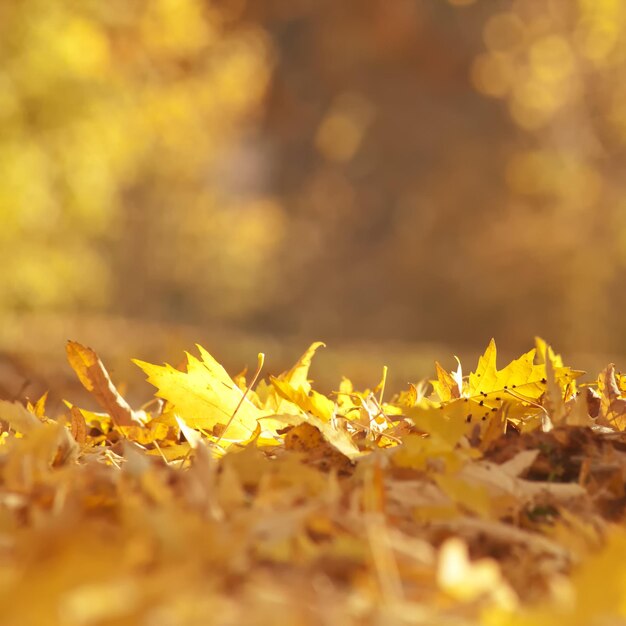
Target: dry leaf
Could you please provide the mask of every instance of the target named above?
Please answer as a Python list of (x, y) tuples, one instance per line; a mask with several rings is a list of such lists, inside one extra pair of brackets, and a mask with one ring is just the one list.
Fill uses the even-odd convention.
[[(157, 396), (166, 400), (170, 403), (174, 411), (184, 422), (190, 428), (202, 430), (215, 436), (223, 447), (227, 447), (233, 443), (247, 441), (256, 431), (258, 420), (272, 413), (258, 408), (244, 396), (244, 392), (237, 386), (224, 369), (203, 347), (197, 346), (200, 353), (200, 359), (187, 353), (187, 372), (182, 372), (169, 365), (159, 366), (137, 360), (133, 361), (148, 375), (148, 382), (158, 388)], [(264, 420), (262, 427), (269, 437), (276, 431), (271, 420)]]
[[(250, 389), (240, 376), (240, 387), (203, 348), (198, 359), (190, 355), (184, 371), (138, 362), (167, 404), (152, 403), (152, 413), (132, 412), (119, 396), (94, 351), (73, 343), (68, 348), (73, 366), (107, 413), (95, 413), (73, 407), (56, 421), (46, 415), (45, 397), (28, 406), (0, 401), (0, 529), (3, 539), (0, 590), (4, 623), (94, 626), (99, 622), (203, 624), (209, 618), (218, 623), (285, 623), (402, 623), (516, 624), (591, 623), (598, 616), (609, 624), (626, 620), (621, 594), (626, 576), (621, 560), (626, 503), (625, 379), (608, 367), (594, 384), (576, 396), (575, 372), (541, 339), (536, 348), (498, 371), (493, 341), (468, 378), (437, 366), (433, 393), (423, 382), (396, 396), (384, 389), (386, 378), (372, 390), (357, 391), (346, 378), (331, 397), (312, 390), (307, 372), (318, 344), (312, 344), (289, 372)], [(546, 411), (558, 425), (548, 434), (539, 427)], [(98, 596), (113, 593), (121, 596), (108, 602)]]
[(614, 364), (609, 364), (598, 377), (598, 387), (600, 394), (600, 415), (607, 424), (621, 431), (626, 430), (626, 398), (621, 397), (621, 393), (616, 381)]
[(12, 402), (4, 400), (0, 400), (0, 420), (6, 422), (10, 428), (20, 433), (27, 433), (42, 426), (42, 422), (34, 413), (29, 411), (20, 402)]
[(72, 435), (78, 444), (82, 447), (86, 444), (87, 430), (85, 420), (81, 411), (76, 407), (70, 407), (70, 426)]
[(133, 424), (141, 424), (142, 420), (139, 415), (134, 412), (119, 393), (111, 381), (107, 371), (97, 355), (92, 349), (73, 341), (67, 341), (67, 354), (69, 362), (83, 385), (94, 397), (98, 403), (111, 417), (118, 426), (129, 426)]

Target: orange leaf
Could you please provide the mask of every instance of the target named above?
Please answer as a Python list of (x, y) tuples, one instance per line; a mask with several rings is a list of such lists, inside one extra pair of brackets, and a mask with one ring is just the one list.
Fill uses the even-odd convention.
[(114, 386), (107, 371), (95, 351), (74, 341), (67, 341), (67, 352), (68, 360), (83, 385), (94, 397), (100, 406), (109, 414), (116, 425), (121, 426), (129, 426), (137, 423), (142, 424), (142, 420), (136, 415)]
[(606, 419), (609, 424), (621, 431), (626, 430), (626, 398), (621, 397), (620, 390), (616, 381), (614, 364), (609, 364), (598, 377), (598, 386), (600, 393), (600, 408), (601, 416)]
[(71, 419), (70, 423), (71, 433), (73, 437), (80, 446), (84, 446), (86, 442), (87, 430), (86, 422), (82, 413), (78, 407), (70, 407), (70, 414)]

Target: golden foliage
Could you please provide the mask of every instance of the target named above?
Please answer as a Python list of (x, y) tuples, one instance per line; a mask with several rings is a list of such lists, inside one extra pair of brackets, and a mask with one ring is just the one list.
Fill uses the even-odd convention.
[[(537, 347), (498, 371), (493, 340), (468, 377), (437, 365), (438, 378), (430, 395), (422, 382), (385, 401), (384, 378), (374, 391), (357, 392), (345, 378), (336, 394), (315, 396), (307, 373), (319, 343), (313, 344), (290, 370), (266, 383), (231, 378), (207, 351), (199, 347), (200, 359), (188, 354), (184, 371), (137, 361), (163, 400), (150, 411), (120, 412), (124, 402), (94, 351), (75, 342), (68, 343), (69, 363), (106, 413), (76, 409), (54, 420), (47, 416), (45, 396), (28, 406), (1, 400), (0, 527), (4, 540), (0, 588), (4, 623), (73, 626), (150, 623), (200, 624), (231, 623), (302, 623), (511, 624), (588, 624), (595, 619), (615, 624), (626, 618), (621, 592), (626, 575), (621, 554), (625, 540), (623, 424), (626, 420), (626, 398), (622, 378), (611, 366), (601, 374), (591, 396), (579, 392), (572, 382), (582, 373), (568, 368), (544, 341), (537, 339)], [(476, 425), (458, 409), (486, 411)], [(315, 415), (320, 396), (332, 407), (330, 415)], [(584, 427), (567, 422), (574, 414), (587, 420)]]
[[(152, 211), (156, 196), (167, 209), (161, 217), (169, 231), (169, 245), (179, 250), (189, 236), (172, 229), (168, 214), (193, 200), (194, 228), (216, 212), (218, 186), (206, 183), (240, 130), (236, 130), (261, 99), (269, 74), (271, 52), (260, 28), (230, 28), (226, 15), (199, 0), (114, 1), (101, 3), (60, 0), (51, 4), (35, 0), (8, 0), (0, 11), (0, 191), (0, 237), (5, 259), (0, 270), (0, 299), (7, 308), (46, 308), (82, 304), (94, 309), (109, 303), (114, 296), (110, 255), (121, 239), (124, 249), (120, 254), (141, 254), (138, 249), (126, 251), (137, 212)], [(220, 239), (219, 215), (210, 226), (217, 233), (199, 232), (206, 246), (211, 238), (224, 255), (237, 256), (241, 247), (255, 248), (261, 217), (280, 223), (280, 211), (274, 203), (257, 201), (250, 209), (251, 219), (231, 236)], [(272, 247), (271, 237), (252, 251), (250, 261), (260, 263)], [(170, 260), (156, 255), (152, 263), (171, 268)], [(185, 219), (179, 220), (176, 230), (186, 230)], [(239, 271), (251, 268), (241, 259)]]

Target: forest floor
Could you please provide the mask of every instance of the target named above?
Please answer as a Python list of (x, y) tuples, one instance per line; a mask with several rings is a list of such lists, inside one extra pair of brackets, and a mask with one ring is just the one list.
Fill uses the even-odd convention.
[(0, 596), (4, 624), (78, 626), (249, 624), (450, 624), (529, 625), (626, 623), (626, 526), (626, 378), (610, 364), (594, 378), (570, 367), (540, 338), (535, 347), (499, 370), (493, 341), (466, 374), (459, 363), (452, 371), (436, 363), (428, 378), (394, 388), (385, 368), (370, 389), (358, 388), (346, 378), (324, 394), (308, 380), (311, 361), (322, 344), (314, 342), (289, 369), (266, 378), (264, 353), (247, 371), (230, 374), (200, 345), (177, 357), (172, 366), (135, 361), (146, 403), (139, 407), (137, 389), (127, 395), (92, 349), (70, 340), (67, 345), (68, 368), (84, 391), (63, 382), (64, 402), (53, 409), (46, 396), (7, 397), (7, 387), (19, 381), (5, 379), (0, 402)]

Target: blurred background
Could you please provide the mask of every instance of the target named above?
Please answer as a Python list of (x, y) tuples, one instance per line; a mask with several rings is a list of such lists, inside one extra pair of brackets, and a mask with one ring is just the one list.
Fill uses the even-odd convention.
[(579, 367), (597, 368), (626, 354), (624, 267), (626, 258), (626, 3), (608, 0), (58, 0), (2, 0), (0, 18), (0, 395), (18, 394), (25, 386), (61, 387), (70, 370), (64, 364), (64, 342), (68, 337), (91, 345), (115, 371), (116, 379), (142, 380), (128, 363), (129, 357), (175, 362), (199, 341), (234, 373), (266, 351), (270, 372), (288, 366), (313, 339), (329, 343), (313, 374), (323, 387), (336, 388), (340, 372), (373, 387), (385, 363), (400, 385), (431, 374), (434, 356), (451, 366), (453, 353), (472, 359), (494, 335), (505, 358), (532, 347), (534, 334), (542, 335)]

